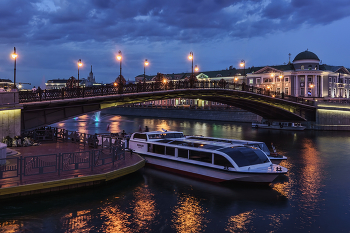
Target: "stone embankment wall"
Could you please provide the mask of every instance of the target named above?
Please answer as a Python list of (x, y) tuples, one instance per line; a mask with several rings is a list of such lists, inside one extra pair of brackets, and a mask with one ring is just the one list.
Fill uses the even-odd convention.
[(123, 115), (136, 116), (149, 117), (172, 118), (186, 119), (203, 120), (217, 120), (222, 121), (245, 122), (256, 122), (258, 118), (258, 115), (252, 113), (244, 110), (236, 109), (203, 109), (199, 108), (195, 109), (183, 108), (174, 108), (136, 107), (124, 107), (117, 107), (104, 110), (103, 109), (104, 113), (111, 114)]
[(21, 108), (22, 108), (19, 104), (18, 100), (19, 94), (18, 96), (18, 91), (13, 91), (11, 92), (0, 92), (0, 142), (1, 142), (3, 138), (9, 136), (12, 138), (15, 136), (19, 136), (21, 133)]
[(322, 103), (322, 102), (317, 104), (316, 121), (315, 129), (320, 130), (350, 130), (350, 105), (348, 104), (336, 103)]

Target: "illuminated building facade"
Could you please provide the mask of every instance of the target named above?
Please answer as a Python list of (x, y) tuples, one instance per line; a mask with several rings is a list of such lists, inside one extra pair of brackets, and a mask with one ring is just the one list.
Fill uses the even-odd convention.
[[(202, 72), (196, 72), (195, 74), (198, 80), (218, 81), (222, 79), (231, 83), (233, 82), (241, 84), (244, 82), (248, 85), (261, 88), (275, 92), (298, 97), (316, 99), (349, 99), (350, 91), (350, 74), (349, 69), (342, 66), (334, 66), (323, 64), (316, 54), (307, 50), (298, 54), (291, 63), (291, 61), (286, 64), (273, 66), (255, 67), (246, 67), (243, 69), (238, 69), (231, 67), (225, 70)], [(185, 103), (192, 106), (191, 102), (195, 105), (201, 104), (210, 106), (214, 104), (207, 101), (195, 100), (187, 100), (175, 99), (171, 100), (153, 101), (152, 104), (161, 105), (182, 105)], [(164, 74), (168, 80), (184, 80), (190, 77), (191, 73), (183, 73), (179, 74)], [(153, 81), (155, 76), (145, 76), (148, 82)], [(138, 82), (145, 77), (142, 75), (135, 77), (135, 81)]]

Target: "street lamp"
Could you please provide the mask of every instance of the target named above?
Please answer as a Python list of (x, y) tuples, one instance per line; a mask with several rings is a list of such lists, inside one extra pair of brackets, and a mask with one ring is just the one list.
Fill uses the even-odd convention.
[(196, 64), (194, 69), (197, 73), (199, 69), (197, 65)]
[(144, 77), (143, 82), (145, 83), (146, 80), (145, 75), (145, 67), (149, 65), (149, 63), (147, 59), (145, 59), (144, 66)]
[(79, 79), (79, 67), (81, 67), (83, 65), (81, 59), (79, 59), (78, 62), (78, 88), (80, 84)]
[(244, 67), (244, 76), (243, 74), (244, 78), (244, 82), (245, 80), (246, 75), (245, 72), (245, 60), (241, 60), (240, 66), (243, 67)]
[(118, 54), (116, 57), (119, 62), (120, 60), (120, 84), (122, 81), (122, 77), (121, 79), (122, 75), (121, 77), (122, 73), (122, 65), (121, 67), (122, 61), (122, 53), (119, 49)]
[(16, 52), (16, 48), (14, 46), (14, 51), (12, 55), (12, 57), (14, 60), (14, 89), (16, 89), (16, 60), (17, 56)]
[(194, 74), (193, 73), (193, 53), (191, 50), (189, 57), (188, 55), (188, 59), (192, 61), (192, 76), (191, 76), (192, 78)]
[(284, 89), (283, 85), (284, 79), (283, 74), (282, 72), (279, 76), (281, 83), (281, 90), (282, 88), (281, 92), (282, 100), (284, 97), (284, 92), (283, 87)]

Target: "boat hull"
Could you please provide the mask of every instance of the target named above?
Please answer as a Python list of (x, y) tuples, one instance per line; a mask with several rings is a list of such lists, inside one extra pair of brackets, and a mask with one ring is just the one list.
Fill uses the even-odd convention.
[(277, 173), (273, 172), (269, 173), (263, 172), (251, 172), (231, 171), (223, 169), (219, 169), (197, 165), (175, 160), (170, 160), (163, 158), (152, 156), (145, 154), (139, 154), (146, 159), (146, 166), (150, 166), (166, 171), (179, 174), (213, 182), (220, 182), (235, 181), (239, 182), (262, 183), (270, 183), (279, 175), (284, 173)]

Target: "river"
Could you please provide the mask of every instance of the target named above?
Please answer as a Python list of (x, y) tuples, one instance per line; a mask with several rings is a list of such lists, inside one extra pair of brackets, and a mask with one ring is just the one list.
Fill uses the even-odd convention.
[(89, 114), (55, 124), (54, 126), (89, 133), (107, 133), (107, 127), (113, 134), (121, 131), (132, 132), (137, 131), (139, 127), (148, 126), (151, 131), (164, 129), (182, 131), (187, 135), (199, 135), (249, 140), (262, 141), (269, 145), (273, 142), (279, 152), (289, 158), (280, 164), (289, 169), (288, 174), (278, 177), (270, 186), (257, 186), (227, 185), (208, 183), (148, 168), (106, 186), (87, 190), (47, 196), (39, 199), (24, 200), (20, 202), (2, 203), (0, 209), (0, 232), (182, 232), (346, 232), (350, 231), (350, 132), (315, 131), (307, 130), (298, 132), (261, 129), (252, 129), (250, 124), (242, 123), (151, 118), (106, 115), (102, 113), (100, 116)]

